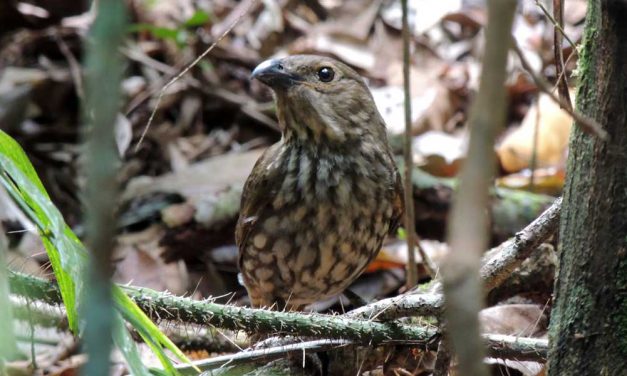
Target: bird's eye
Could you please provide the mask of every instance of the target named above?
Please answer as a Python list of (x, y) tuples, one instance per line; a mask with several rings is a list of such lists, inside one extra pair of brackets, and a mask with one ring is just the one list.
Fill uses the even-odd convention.
[(318, 77), (320, 81), (325, 82), (329, 82), (333, 80), (334, 76), (334, 72), (332, 68), (328, 67), (323, 67), (318, 70)]

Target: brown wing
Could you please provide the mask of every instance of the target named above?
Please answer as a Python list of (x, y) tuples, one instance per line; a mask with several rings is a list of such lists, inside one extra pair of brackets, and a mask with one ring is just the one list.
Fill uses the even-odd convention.
[(239, 219), (236, 225), (235, 234), (236, 244), (240, 250), (240, 254), (238, 264), (241, 264), (242, 248), (246, 245), (249, 235), (257, 220), (260, 210), (264, 208), (272, 199), (275, 190), (272, 183), (278, 179), (272, 179), (276, 172), (275, 170), (268, 169), (268, 165), (274, 160), (282, 144), (278, 143), (267, 149), (257, 161), (250, 174), (244, 186), (242, 194)]
[[(395, 167), (396, 180), (394, 186), (393, 209), (390, 226), (389, 235), (393, 236), (396, 235), (398, 228), (402, 222), (405, 204), (404, 199), (404, 191), (402, 181), (400, 175), (398, 171)], [(390, 157), (394, 164), (394, 158), (390, 156)]]

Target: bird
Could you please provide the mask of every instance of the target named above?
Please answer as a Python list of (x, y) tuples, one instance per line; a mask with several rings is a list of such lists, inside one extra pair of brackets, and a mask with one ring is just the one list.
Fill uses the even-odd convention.
[(364, 79), (348, 65), (329, 57), (310, 55), (294, 55), (264, 61), (253, 70), (251, 77), (268, 86), (273, 91), (282, 139), (267, 149), (258, 159), (244, 185), (235, 235), (239, 251), (238, 262), (242, 279), (253, 307), (295, 311), (301, 310), (309, 304), (340, 294), (360, 275), (379, 252), (386, 237), (396, 232), (403, 212), (402, 183), (388, 142), (385, 123), (376, 106), (372, 95)]

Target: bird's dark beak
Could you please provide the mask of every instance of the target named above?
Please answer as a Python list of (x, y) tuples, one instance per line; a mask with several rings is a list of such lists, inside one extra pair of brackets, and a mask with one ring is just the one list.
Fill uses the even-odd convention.
[(302, 80), (298, 76), (293, 74), (288, 71), (280, 59), (270, 59), (272, 60), (267, 60), (259, 64), (252, 72), (251, 78), (256, 79), (274, 89), (277, 88), (287, 88)]

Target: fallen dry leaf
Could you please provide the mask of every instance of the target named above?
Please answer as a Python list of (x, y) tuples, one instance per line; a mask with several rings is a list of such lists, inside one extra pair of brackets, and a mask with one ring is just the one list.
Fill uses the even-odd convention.
[(140, 176), (131, 180), (122, 195), (123, 201), (157, 192), (177, 193), (187, 198), (197, 198), (210, 197), (232, 186), (243, 186), (244, 183), (254, 164), (264, 150), (253, 150), (243, 153), (229, 153), (192, 164), (187, 168), (174, 172), (155, 177)]
[(430, 131), (414, 138), (413, 142), (414, 162), (425, 171), (433, 175), (441, 177), (452, 177), (456, 175), (466, 154), (466, 139), (463, 134), (459, 135), (452, 135), (438, 131)]
[(485, 333), (531, 337), (539, 338), (545, 336), (548, 328), (548, 319), (545, 311), (542, 306), (534, 304), (506, 304), (487, 308), (482, 310), (479, 315), (479, 319)]
[[(419, 35), (423, 33), (436, 25), (449, 13), (455, 12), (462, 8), (462, 0), (441, 0), (436, 2), (425, 0), (415, 0), (408, 3), (408, 21), (414, 35)], [(382, 19), (390, 26), (400, 30), (402, 25), (401, 20), (401, 1), (394, 1), (384, 8), (381, 12)]]
[(168, 291), (178, 295), (186, 293), (189, 283), (186, 266), (183, 261), (168, 263), (164, 262), (161, 256), (163, 249), (158, 244), (163, 236), (163, 229), (159, 225), (154, 225), (143, 231), (124, 235), (118, 237), (118, 245), (115, 250), (115, 259), (119, 260), (116, 264), (116, 270), (113, 278), (116, 282), (124, 284), (129, 283), (139, 286), (148, 287), (160, 291)]
[(565, 169), (561, 167), (549, 167), (537, 169), (533, 172), (533, 183), (532, 180), (531, 172), (528, 168), (517, 173), (507, 175), (497, 179), (496, 186), (514, 189), (526, 190), (536, 193), (541, 193), (556, 196), (560, 195), (565, 181)]
[[(520, 126), (506, 136), (497, 148), (497, 152), (501, 165), (506, 172), (516, 172), (529, 167), (531, 162), (534, 149), (534, 137), (537, 138), (536, 153), (537, 158), (536, 167), (556, 166), (564, 159), (572, 122), (571, 117), (563, 110), (546, 94), (540, 94), (539, 101), (531, 107)], [(537, 124), (537, 137), (535, 136)], [(570, 97), (575, 97), (573, 92)]]

